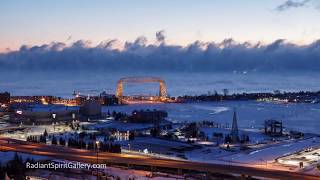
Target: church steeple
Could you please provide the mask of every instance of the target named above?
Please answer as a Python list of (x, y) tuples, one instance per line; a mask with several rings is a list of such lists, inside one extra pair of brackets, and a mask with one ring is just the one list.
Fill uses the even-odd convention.
[(239, 133), (237, 121), (236, 111), (234, 108), (233, 119), (231, 133), (232, 142), (235, 143), (239, 141)]

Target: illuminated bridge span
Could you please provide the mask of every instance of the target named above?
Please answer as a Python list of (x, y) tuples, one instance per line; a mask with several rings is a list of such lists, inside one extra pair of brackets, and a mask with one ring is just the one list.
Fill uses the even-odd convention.
[[(117, 86), (116, 96), (121, 100), (124, 98), (123, 93), (123, 86), (124, 84), (128, 84), (135, 83), (133, 84), (151, 83), (159, 83), (159, 96), (157, 99), (161, 101), (162, 101), (166, 100), (167, 96), (167, 91), (166, 87), (165, 82), (163, 79), (155, 77), (125, 77), (127, 78), (123, 78), (118, 81)], [(152, 98), (152, 96), (150, 100), (154, 100)]]

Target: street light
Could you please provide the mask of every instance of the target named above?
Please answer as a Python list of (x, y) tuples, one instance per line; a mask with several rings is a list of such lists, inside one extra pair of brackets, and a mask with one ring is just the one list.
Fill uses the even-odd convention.
[(53, 122), (52, 122), (54, 130), (55, 132), (55, 123), (57, 114), (55, 112), (54, 114), (53, 112), (52, 117), (53, 121), (52, 119)]
[[(97, 141), (96, 142), (96, 146), (97, 160), (97, 165), (99, 161), (98, 160), (99, 144), (101, 142)], [(97, 178), (98, 180), (98, 167), (96, 170)]]
[(97, 165), (98, 163), (98, 158), (99, 144), (101, 142), (97, 141), (96, 140), (96, 145), (97, 159)]

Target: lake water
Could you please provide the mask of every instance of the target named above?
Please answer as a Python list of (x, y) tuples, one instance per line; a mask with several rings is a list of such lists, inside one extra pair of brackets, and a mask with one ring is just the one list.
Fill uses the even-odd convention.
[[(222, 94), (222, 89), (227, 88), (231, 92), (271, 92), (274, 90), (293, 91), (308, 90), (320, 90), (320, 73), (246, 73), (248, 74), (240, 73), (166, 73), (162, 72), (160, 73), (152, 72), (154, 73), (132, 72), (128, 73), (100, 72), (95, 73), (91, 72), (84, 72), (64, 73), (60, 72), (54, 73), (50, 72), (34, 73), (27, 72), (21, 73), (0, 72), (0, 91), (8, 91), (15, 95), (53, 95), (65, 97), (71, 97), (74, 90), (78, 91), (84, 94), (96, 95), (103, 91), (114, 94), (116, 90), (117, 81), (122, 77), (139, 76), (153, 76), (165, 79), (169, 95), (173, 96), (189, 94), (204, 94), (216, 90)], [(152, 83), (150, 84), (125, 85), (124, 90), (124, 94), (157, 94), (159, 90), (158, 84)]]

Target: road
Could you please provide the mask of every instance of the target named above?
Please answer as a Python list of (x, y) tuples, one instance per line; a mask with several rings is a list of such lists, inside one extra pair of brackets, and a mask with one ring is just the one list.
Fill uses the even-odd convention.
[[(258, 168), (254, 167), (247, 167), (231, 165), (214, 164), (208, 163), (185, 161), (181, 160), (167, 159), (162, 159), (154, 157), (149, 156), (126, 154), (119, 154), (103, 152), (99, 152), (99, 163), (102, 163), (127, 164), (132, 166), (137, 165), (154, 167), (159, 168), (168, 168), (184, 170), (192, 170), (196, 171), (205, 172), (228, 174), (243, 174), (253, 176), (270, 178), (281, 179), (291, 179), (289, 180), (298, 179), (302, 179), (319, 180), (320, 178), (319, 176), (315, 176), (294, 172), (278, 170)], [(51, 157), (58, 159), (63, 159), (73, 161), (83, 162), (88, 163), (97, 163), (96, 151), (85, 150), (69, 148), (58, 146), (33, 143), (10, 139), (8, 138), (0, 138), (0, 151), (13, 151)]]

